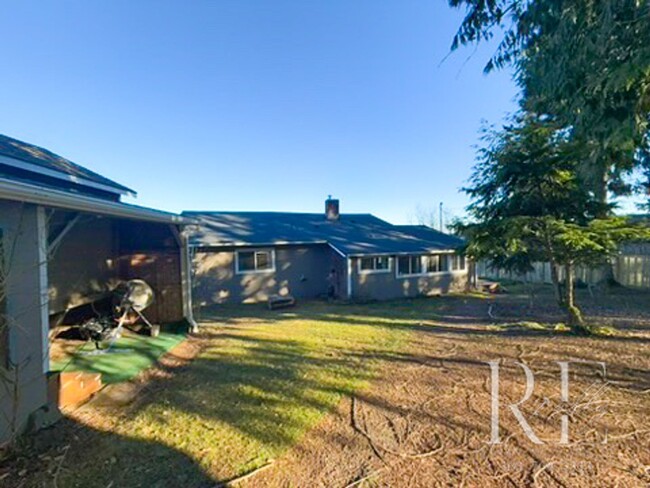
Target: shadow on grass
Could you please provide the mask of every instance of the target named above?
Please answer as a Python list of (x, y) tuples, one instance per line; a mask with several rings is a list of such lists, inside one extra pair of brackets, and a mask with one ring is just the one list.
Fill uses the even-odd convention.
[[(64, 417), (55, 425), (23, 441), (19, 448), (0, 461), (0, 486), (9, 488), (45, 486), (103, 488), (109, 486), (118, 487), (143, 486), (161, 488), (187, 487), (206, 488), (214, 486), (214, 480), (189, 456), (181, 451), (159, 443), (98, 430)], [(133, 464), (133, 458), (142, 461)], [(97, 469), (85, 469), (89, 465)]]
[[(201, 312), (203, 320), (226, 325), (213, 327), (206, 325), (197, 341), (202, 345), (201, 354), (188, 365), (162, 368), (160, 374), (152, 379), (136, 402), (118, 413), (110, 434), (68, 422), (55, 428), (65, 431), (62, 443), (70, 443), (59, 486), (120, 486), (169, 486), (202, 487), (258, 467), (293, 444), (326, 413), (334, 410), (341, 398), (354, 394), (368, 402), (377, 401), (363, 394), (363, 389), (374, 376), (373, 364), (391, 362), (406, 366), (442, 362), (486, 369), (482, 358), (405, 353), (398, 342), (414, 331), (442, 335), (460, 344), (464, 341), (483, 342), (488, 337), (533, 339), (551, 335), (545, 331), (487, 328), (487, 301), (462, 296), (357, 305), (314, 303), (283, 311), (268, 311), (260, 306), (215, 308)], [(645, 385), (648, 372), (627, 369), (622, 365), (615, 371), (621, 378)], [(566, 336), (571, 341), (592, 341), (594, 348), (614, 345), (623, 338), (592, 339)], [(30, 478), (24, 486), (41, 486)], [(373, 331), (384, 331), (379, 336), (363, 336)], [(32, 476), (35, 481), (43, 469), (37, 469)], [(393, 405), (381, 405), (388, 409), (400, 409)]]
[[(535, 321), (553, 324), (563, 322), (565, 318), (555, 303), (552, 288), (542, 285), (537, 287), (537, 298), (532, 306), (519, 287), (514, 294), (490, 296), (484, 299), (461, 296), (446, 296), (431, 298), (419, 298), (361, 304), (326, 304), (319, 302), (312, 302), (288, 311), (270, 311), (260, 305), (208, 307), (202, 311), (203, 320), (233, 325), (253, 317), (264, 322), (279, 323), (289, 320), (306, 320), (345, 325), (365, 325), (418, 331), (428, 333), (471, 334), (501, 337), (538, 337), (559, 336), (580, 340), (594, 339), (594, 337), (580, 337), (554, 331), (552, 325), (544, 328), (518, 327), (513, 321)], [(650, 302), (646, 294), (643, 301), (638, 299), (643, 294), (635, 290), (614, 288), (611, 294), (601, 293), (600, 300), (595, 299), (584, 307), (593, 315), (609, 311), (610, 315), (599, 316), (597, 323), (603, 323), (603, 318), (628, 319), (622, 322), (621, 332), (630, 331), (648, 332), (648, 337), (617, 335), (596, 337), (599, 341), (650, 342)], [(635, 317), (626, 316), (624, 312), (612, 313), (610, 309), (626, 297), (634, 297), (627, 311)], [(590, 297), (585, 289), (580, 291), (585, 301)], [(462, 315), (455, 312), (459, 305), (464, 309)]]

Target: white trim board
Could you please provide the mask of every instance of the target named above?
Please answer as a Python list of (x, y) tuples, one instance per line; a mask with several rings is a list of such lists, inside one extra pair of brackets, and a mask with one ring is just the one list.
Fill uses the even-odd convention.
[(121, 189), (108, 185), (92, 181), (85, 178), (72, 175), (59, 171), (42, 167), (38, 165), (0, 154), (0, 163), (20, 169), (74, 183), (110, 192), (111, 193), (136, 197), (137, 193), (131, 190)]
[(328, 246), (341, 256), (344, 258), (348, 257), (345, 254), (332, 244), (328, 242), (325, 242)]

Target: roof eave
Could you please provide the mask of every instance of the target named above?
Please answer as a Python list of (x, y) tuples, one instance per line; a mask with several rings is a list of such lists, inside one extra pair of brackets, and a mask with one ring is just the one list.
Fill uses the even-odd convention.
[(278, 241), (254, 243), (246, 242), (232, 242), (202, 243), (190, 243), (190, 246), (194, 248), (223, 248), (246, 247), (270, 247), (277, 246), (300, 245), (325, 245), (330, 244), (326, 241), (322, 241)]
[(404, 251), (396, 252), (398, 251), (384, 252), (374, 252), (370, 251), (362, 253), (349, 253), (348, 257), (380, 256), (396, 256), (413, 255), (417, 255), (431, 253), (453, 254), (457, 250), (449, 248), (443, 248), (439, 249), (429, 249), (417, 251)]
[(107, 215), (120, 218), (183, 225), (197, 224), (198, 220), (168, 212), (90, 197), (82, 195), (74, 195), (63, 191), (51, 189), (44, 189), (36, 185), (0, 178), (0, 198), (16, 201), (23, 201), (36, 204), (77, 211)]

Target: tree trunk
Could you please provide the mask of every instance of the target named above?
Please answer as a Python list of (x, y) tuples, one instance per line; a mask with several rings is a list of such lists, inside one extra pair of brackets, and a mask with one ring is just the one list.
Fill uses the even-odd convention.
[(576, 305), (575, 301), (574, 278), (574, 274), (575, 272), (573, 263), (567, 263), (565, 266), (565, 290), (564, 307), (567, 313), (568, 324), (575, 333), (586, 334), (591, 332), (585, 324), (580, 310)]
[(564, 300), (559, 279), (559, 268), (558, 264), (553, 261), (550, 261), (550, 268), (551, 278), (554, 288), (555, 296), (558, 304), (561, 308), (564, 304)]

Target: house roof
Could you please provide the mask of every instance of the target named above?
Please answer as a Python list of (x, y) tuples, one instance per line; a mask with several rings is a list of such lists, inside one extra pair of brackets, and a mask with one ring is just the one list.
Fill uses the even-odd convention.
[(0, 135), (0, 164), (14, 168), (79, 185), (119, 194), (125, 194), (136, 195), (134, 191), (50, 151), (41, 147), (15, 139), (4, 135)]
[(183, 215), (195, 218), (200, 221), (200, 226), (190, 235), (190, 245), (198, 247), (218, 247), (255, 246), (289, 244), (329, 244), (344, 255), (349, 256), (373, 254), (394, 254), (423, 253), (444, 250), (453, 250), (464, 242), (459, 238), (439, 232), (424, 226), (396, 226), (369, 214), (341, 214), (339, 221), (327, 221), (324, 214), (307, 213), (260, 212), (183, 212)]

